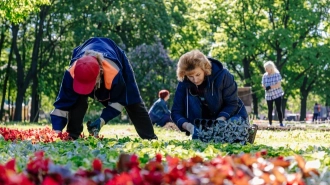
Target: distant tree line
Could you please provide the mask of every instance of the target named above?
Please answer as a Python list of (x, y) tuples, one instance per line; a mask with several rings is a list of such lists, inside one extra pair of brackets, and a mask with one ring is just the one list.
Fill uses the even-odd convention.
[(153, 1), (137, 0), (113, 1), (99, 0), (38, 0), (34, 1), (24, 0), (10, 0), (0, 2), (0, 84), (1, 88), (0, 97), (1, 102), (0, 111), (0, 117), (4, 116), (4, 108), (5, 100), (15, 103), (15, 115), (12, 121), (22, 121), (22, 104), (31, 97), (30, 121), (36, 123), (41, 106), (50, 106), (54, 102), (60, 86), (64, 70), (68, 67), (73, 48), (88, 38), (98, 36), (111, 38), (124, 49), (133, 66), (142, 96), (148, 107), (157, 99), (157, 91), (165, 88), (174, 93), (177, 81), (175, 74), (176, 62), (182, 54), (192, 49), (198, 49), (207, 54), (222, 61), (229, 70), (234, 74), (239, 86), (252, 87), (253, 107), (253, 114), (258, 115), (260, 102), (264, 99), (264, 93), (261, 86), (261, 77), (264, 72), (263, 65), (264, 61), (273, 60), (284, 78), (282, 84), (285, 91), (284, 106), (289, 98), (300, 98), (300, 119), (304, 121), (306, 113), (308, 95), (319, 95), (329, 106), (330, 75), (329, 64), (330, 4), (325, 0), (266, 1), (260, 0), (240, 0), (236, 1), (216, 0), (201, 1), (197, 0), (157, 0)]

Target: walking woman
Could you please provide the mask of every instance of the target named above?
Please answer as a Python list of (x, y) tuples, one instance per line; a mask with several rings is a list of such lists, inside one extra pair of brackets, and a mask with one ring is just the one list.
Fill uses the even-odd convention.
[(268, 113), (269, 125), (270, 127), (272, 123), (273, 102), (275, 102), (275, 104), (277, 112), (280, 125), (280, 126), (284, 126), (283, 122), (282, 103), (282, 98), (284, 94), (284, 93), (281, 86), (281, 82), (282, 78), (278, 70), (275, 65), (272, 61), (268, 61), (264, 64), (265, 72), (262, 78), (262, 85), (265, 90), (265, 98), (267, 102), (268, 109)]

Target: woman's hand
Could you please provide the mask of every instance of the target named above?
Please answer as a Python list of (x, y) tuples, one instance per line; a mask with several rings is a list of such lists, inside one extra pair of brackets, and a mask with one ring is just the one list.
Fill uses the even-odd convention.
[(194, 132), (194, 125), (188, 122), (184, 122), (182, 126), (185, 130), (189, 131), (191, 135), (192, 134), (193, 136)]
[(222, 121), (226, 121), (226, 118), (222, 116), (220, 117), (219, 117), (215, 120)]

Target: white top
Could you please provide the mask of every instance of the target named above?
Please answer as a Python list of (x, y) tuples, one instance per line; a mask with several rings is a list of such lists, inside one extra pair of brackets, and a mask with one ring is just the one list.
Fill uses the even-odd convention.
[[(262, 83), (264, 87), (271, 86), (272, 86), (276, 84), (281, 81), (282, 77), (281, 77), (280, 73), (276, 73), (269, 75), (267, 74), (269, 73), (264, 73), (263, 77), (262, 78)], [(265, 92), (265, 99), (268, 100), (273, 100), (278, 98), (284, 95), (284, 91), (283, 93), (282, 87), (278, 87), (280, 88), (271, 89), (267, 91), (266, 89)]]

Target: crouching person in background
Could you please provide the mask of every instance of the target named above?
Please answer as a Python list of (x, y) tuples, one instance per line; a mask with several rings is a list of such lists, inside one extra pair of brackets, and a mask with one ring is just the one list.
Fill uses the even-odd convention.
[(171, 112), (168, 107), (166, 103), (169, 99), (170, 98), (170, 94), (169, 91), (164, 89), (164, 90), (159, 91), (158, 95), (159, 99), (154, 102), (148, 113), (151, 119), (152, 123), (157, 125), (158, 126), (168, 129), (179, 131), (178, 127), (174, 124), (171, 118)]
[(144, 139), (157, 139), (149, 115), (140, 95), (137, 84), (135, 80), (134, 73), (128, 60), (123, 50), (118, 47), (113, 41), (107, 38), (91, 38), (79, 46), (74, 49), (69, 69), (65, 71), (61, 86), (56, 100), (54, 104), (55, 109), (51, 113), (51, 118), (53, 130), (60, 132), (67, 126), (67, 131), (73, 139), (77, 139), (83, 130), (83, 119), (88, 107), (88, 97), (95, 99), (105, 106), (99, 118), (93, 122), (90, 122), (87, 126), (89, 133), (97, 137), (103, 125), (120, 114), (124, 106), (139, 136)]

